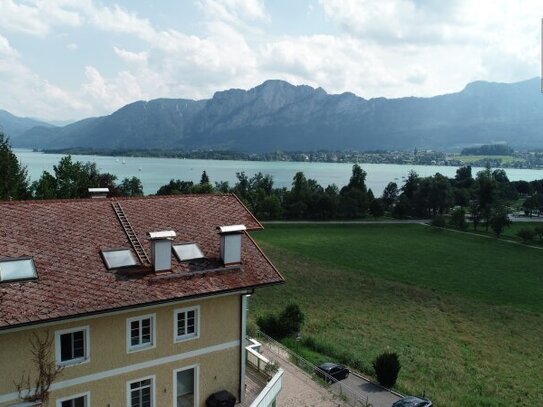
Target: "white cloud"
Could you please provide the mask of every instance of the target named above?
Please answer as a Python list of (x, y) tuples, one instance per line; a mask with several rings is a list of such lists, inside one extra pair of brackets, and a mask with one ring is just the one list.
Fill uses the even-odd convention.
[(43, 0), (26, 3), (18, 3), (12, 0), (0, 0), (0, 25), (4, 30), (13, 31), (39, 36), (44, 36), (49, 33), (54, 26), (78, 26), (81, 22), (79, 13), (73, 10), (74, 2), (67, 0)]
[[(8, 109), (13, 106), (25, 115), (58, 118), (105, 114), (135, 100), (164, 97), (208, 98), (214, 91), (234, 87), (249, 88), (271, 78), (288, 80), (293, 83), (320, 86), (333, 93), (351, 91), (365, 97), (427, 96), (460, 90), (471, 80), (515, 81), (537, 75), (539, 71), (540, 35), (539, 1), (471, 0), (321, 0), (307, 4), (307, 9), (321, 7), (328, 21), (327, 34), (299, 35), (277, 34), (271, 14), (266, 8), (264, 0), (195, 0), (203, 16), (197, 35), (182, 26), (159, 26), (151, 15), (143, 17), (132, 10), (117, 5), (88, 0), (0, 0), (0, 45), (0, 63), (0, 79), (10, 90), (0, 97), (0, 106)], [(9, 44), (9, 33), (16, 32), (41, 37), (40, 42), (61, 33), (66, 28), (85, 30), (85, 35), (98, 32), (96, 46), (111, 50), (114, 65), (107, 59), (81, 62), (82, 79), (79, 86), (51, 82), (23, 65), (24, 49), (16, 50)], [(79, 49), (74, 41), (65, 46), (70, 52)], [(71, 56), (83, 57), (85, 53), (79, 52)], [(103, 33), (112, 33), (105, 42)]]
[(199, 0), (199, 3), (208, 15), (215, 19), (231, 23), (239, 22), (241, 20), (251, 21), (270, 20), (264, 4), (263, 0)]
[(130, 72), (124, 71), (119, 72), (113, 80), (107, 81), (100, 73), (97, 68), (88, 65), (85, 69), (86, 80), (82, 86), (82, 94), (88, 96), (95, 109), (105, 109), (110, 112), (126, 104), (142, 99), (142, 93), (138, 81)]
[(114, 46), (113, 48), (115, 53), (122, 59), (127, 62), (143, 63), (147, 62), (148, 56), (147, 52), (141, 51), (143, 52), (133, 52)]

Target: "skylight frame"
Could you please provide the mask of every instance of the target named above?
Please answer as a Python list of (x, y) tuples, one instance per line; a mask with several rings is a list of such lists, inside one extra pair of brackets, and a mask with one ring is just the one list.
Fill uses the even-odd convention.
[[(38, 276), (35, 264), (33, 257), (29, 256), (20, 256), (22, 257), (6, 258), (0, 258), (0, 284), (5, 283), (25, 281), (36, 280)], [(23, 262), (27, 262), (28, 260), (31, 267), (30, 270), (33, 275), (26, 274), (19, 278), (4, 278), (2, 271), (2, 263), (10, 263)], [(13, 273), (13, 271), (10, 272)]]
[[(124, 247), (116, 248), (101, 249), (100, 254), (103, 260), (105, 265), (108, 270), (113, 270), (129, 268), (134, 267), (139, 265), (138, 260), (131, 249)], [(114, 252), (129, 252), (130, 256), (134, 263), (129, 264), (119, 265), (114, 265), (116, 264), (111, 265), (111, 263), (108, 259), (106, 253), (111, 253)]]
[[(185, 262), (194, 260), (198, 260), (205, 259), (207, 258), (205, 254), (199, 245), (195, 242), (185, 242), (183, 243), (178, 243), (172, 244), (172, 252), (173, 250), (175, 256), (179, 262)], [(201, 256), (195, 257), (182, 258), (181, 254), (175, 249), (183, 246), (193, 246), (200, 252)]]

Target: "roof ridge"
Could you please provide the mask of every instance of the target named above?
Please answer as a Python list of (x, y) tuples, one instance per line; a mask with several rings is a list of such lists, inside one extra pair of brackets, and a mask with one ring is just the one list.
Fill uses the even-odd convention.
[(85, 198), (67, 198), (45, 199), (12, 200), (0, 200), (0, 205), (14, 205), (37, 204), (48, 204), (70, 202), (104, 202), (102, 201), (113, 202), (119, 200), (127, 201), (132, 200), (143, 200), (166, 199), (170, 199), (174, 198), (178, 199), (208, 196), (226, 197), (234, 195), (233, 193), (213, 193), (211, 194), (182, 194), (160, 195), (129, 196), (108, 197), (99, 199)]

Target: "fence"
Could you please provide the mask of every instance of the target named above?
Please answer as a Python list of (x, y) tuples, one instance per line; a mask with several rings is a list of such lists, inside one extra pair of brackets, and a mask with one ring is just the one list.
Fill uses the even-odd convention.
[(304, 371), (314, 380), (318, 382), (353, 407), (372, 407), (367, 398), (361, 395), (359, 391), (325, 373), (316, 366), (301, 356), (297, 354), (261, 331), (257, 331), (257, 338), (267, 344), (267, 349), (282, 358), (286, 358)]

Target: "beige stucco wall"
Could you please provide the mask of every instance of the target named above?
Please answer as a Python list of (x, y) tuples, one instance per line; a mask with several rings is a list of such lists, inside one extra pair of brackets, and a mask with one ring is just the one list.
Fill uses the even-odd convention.
[[(208, 350), (202, 355), (149, 367), (145, 367), (105, 379), (99, 379), (100, 375), (113, 369), (133, 366), (139, 363), (151, 361), (240, 340), (240, 295), (225, 296), (151, 308), (91, 318), (14, 332), (0, 333), (0, 396), (15, 392), (14, 381), (20, 378), (22, 372), (31, 370), (29, 339), (34, 332), (43, 335), (48, 331), (52, 337), (57, 330), (88, 326), (90, 331), (90, 361), (79, 365), (66, 367), (57, 382), (64, 382), (71, 379), (96, 374), (93, 380), (51, 392), (50, 406), (54, 406), (57, 398), (91, 391), (92, 406), (126, 406), (127, 381), (144, 377), (155, 375), (157, 406), (171, 406), (173, 402), (173, 370), (197, 364), (199, 371), (199, 404), (203, 406), (207, 397), (215, 391), (225, 389), (239, 397), (240, 351), (239, 345), (226, 347), (212, 352)], [(135, 316), (155, 313), (156, 323), (156, 347), (133, 353), (127, 353), (127, 319)], [(174, 344), (174, 310), (196, 305), (200, 305), (200, 338)], [(0, 407), (11, 405), (13, 402), (0, 403)]]

